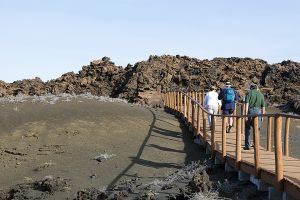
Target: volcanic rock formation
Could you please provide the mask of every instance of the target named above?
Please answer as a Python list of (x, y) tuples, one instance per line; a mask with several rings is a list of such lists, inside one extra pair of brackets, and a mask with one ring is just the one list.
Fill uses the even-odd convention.
[(125, 69), (112, 63), (109, 57), (103, 57), (102, 59), (92, 61), (89, 65), (85, 66), (77, 73), (72, 72), (66, 73), (56, 79), (45, 82), (38, 78), (28, 80), (16, 81), (10, 84), (0, 81), (0, 96), (5, 96), (22, 94), (27, 95), (41, 95), (49, 93), (55, 94), (64, 93), (73, 93), (77, 94), (90, 93), (94, 95), (98, 95), (124, 98), (132, 102), (138, 102), (144, 104), (157, 105), (161, 105), (162, 101), (161, 94), (171, 89), (176, 89), (180, 88), (193, 90), (206, 89), (211, 85), (222, 87), (225, 81), (230, 81), (235, 88), (239, 91), (240, 96), (244, 95), (246, 90), (252, 82), (259, 84), (270, 103), (284, 104), (288, 105), (294, 110), (300, 113), (300, 63), (289, 61), (285, 61), (271, 65), (265, 61), (260, 59), (242, 58), (216, 58), (212, 60), (201, 60), (184, 56), (175, 55), (177, 56), (164, 55), (162, 56), (150, 56), (148, 60), (139, 62), (133, 66), (129, 64)]

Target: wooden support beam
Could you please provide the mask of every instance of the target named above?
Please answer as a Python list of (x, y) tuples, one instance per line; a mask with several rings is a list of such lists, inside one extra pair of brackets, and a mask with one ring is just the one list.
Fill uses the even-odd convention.
[(211, 118), (211, 156), (214, 157), (215, 147), (215, 127), (216, 129), (215, 124), (216, 124), (215, 121), (216, 120), (214, 115), (212, 115)]
[(282, 117), (278, 115), (275, 118), (275, 127), (274, 129), (275, 133), (274, 137), (275, 147), (275, 165), (276, 181), (276, 185), (277, 183), (276, 189), (279, 191), (283, 191), (283, 167), (282, 148)]
[(184, 96), (184, 117), (185, 121), (187, 117), (187, 98), (185, 94)]
[[(187, 97), (187, 125), (190, 121), (190, 99), (191, 98)], [(190, 94), (188, 91), (187, 95), (189, 96)]]
[(197, 113), (197, 135), (200, 135), (201, 125), (200, 126), (201, 122), (201, 115), (200, 117), (201, 110), (200, 106), (198, 106)]
[(192, 131), (194, 134), (195, 120), (195, 100), (194, 102), (195, 98), (195, 96), (194, 98), (195, 94), (196, 93), (192, 92), (192, 120), (191, 118), (192, 122), (191, 125), (192, 123)]
[(242, 118), (238, 117), (237, 120), (236, 135), (236, 169), (239, 169), (240, 168), (241, 154), (241, 133), (242, 125), (241, 127), (242, 123)]
[(267, 151), (271, 152), (272, 150), (272, 141), (271, 137), (272, 125), (272, 117), (268, 117), (267, 126)]
[(226, 153), (226, 127), (227, 117), (222, 117), (222, 155), (223, 161), (225, 161), (226, 155), (227, 151)]
[(285, 131), (284, 144), (284, 154), (285, 156), (289, 156), (289, 132), (290, 122), (290, 118), (288, 117), (286, 117), (285, 127)]
[(204, 146), (206, 146), (207, 136), (207, 125), (206, 124), (207, 120), (205, 114), (203, 117), (203, 140)]
[(253, 128), (254, 144), (254, 157), (255, 173), (256, 177), (260, 178), (260, 152), (259, 133), (258, 116), (255, 116), (253, 120)]
[[(242, 135), (245, 131), (245, 118), (242, 118), (241, 121), (241, 129), (242, 129), (241, 131)], [(241, 115), (244, 115), (245, 113), (245, 106), (244, 108), (245, 104), (242, 104), (241, 107)]]
[[(235, 116), (237, 112), (237, 104), (235, 104), (234, 109), (233, 115)], [(236, 120), (236, 117), (233, 117), (233, 127), (236, 128), (236, 122), (237, 124)]]

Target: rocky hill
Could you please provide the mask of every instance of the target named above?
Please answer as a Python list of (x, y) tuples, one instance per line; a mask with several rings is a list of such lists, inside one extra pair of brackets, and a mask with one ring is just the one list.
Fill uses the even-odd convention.
[(271, 65), (265, 61), (260, 59), (242, 58), (216, 58), (212, 60), (201, 60), (184, 56), (175, 55), (177, 56), (164, 55), (162, 56), (150, 56), (148, 60), (139, 62), (134, 65), (129, 65), (125, 68), (116, 65), (107, 57), (93, 61), (88, 65), (82, 67), (82, 70), (77, 73), (71, 72), (67, 73), (56, 79), (45, 82), (38, 78), (28, 80), (16, 81), (10, 84), (0, 81), (0, 95), (3, 96), (23, 94), (28, 95), (41, 95), (49, 93), (55, 94), (64, 93), (76, 93), (74, 94), (88, 93), (99, 95), (124, 98), (132, 102), (136, 102), (148, 104), (161, 104), (161, 94), (170, 89), (175, 89), (180, 88), (197, 90), (201, 88), (207, 89), (211, 85), (222, 87), (224, 82), (230, 81), (242, 97), (251, 82), (258, 83), (262, 89), (270, 103), (285, 104), (295, 111), (300, 112), (300, 63), (289, 61), (285, 61)]

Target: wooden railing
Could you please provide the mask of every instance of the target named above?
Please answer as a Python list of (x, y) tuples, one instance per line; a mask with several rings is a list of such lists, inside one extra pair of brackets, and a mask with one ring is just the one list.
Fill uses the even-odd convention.
[[(280, 113), (279, 114), (246, 115), (244, 112), (244, 105), (240, 103), (235, 104), (239, 109), (240, 113), (236, 114), (236, 108), (233, 115), (234, 121), (233, 125), (236, 130), (236, 142), (235, 150), (236, 166), (238, 169), (242, 156), (241, 150), (242, 142), (242, 134), (245, 128), (245, 119), (248, 117), (253, 117), (254, 121), (253, 127), (254, 155), (254, 163), (255, 173), (257, 177), (259, 176), (260, 164), (260, 150), (259, 121), (259, 116), (263, 118), (267, 118), (267, 146), (266, 150), (272, 152), (272, 123), (274, 120), (274, 135), (275, 167), (276, 187), (280, 192), (283, 188), (283, 180), (284, 176), (283, 171), (283, 156), (289, 156), (289, 135), (290, 119), (300, 119), (300, 115), (293, 115)], [(215, 138), (216, 125), (214, 120), (218, 117), (222, 119), (222, 156), (225, 160), (227, 154), (226, 143), (226, 121), (229, 116), (218, 114), (211, 115), (204, 108), (203, 102), (205, 93), (203, 92), (191, 92), (173, 91), (165, 93), (164, 100), (165, 107), (174, 111), (182, 116), (187, 124), (191, 125), (192, 131), (195, 135), (199, 135), (202, 126), (202, 139), (205, 146), (207, 141), (206, 125), (208, 113), (211, 117), (211, 133), (210, 137), (211, 154), (214, 155), (216, 149)], [(284, 150), (282, 152), (282, 128), (283, 118), (285, 118), (285, 125), (283, 143)]]

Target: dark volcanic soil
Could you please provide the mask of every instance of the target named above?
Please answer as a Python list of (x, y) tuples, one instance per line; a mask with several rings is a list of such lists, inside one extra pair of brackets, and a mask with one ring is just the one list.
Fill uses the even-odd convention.
[[(213, 167), (210, 160), (199, 146), (193, 143), (192, 137), (173, 115), (167, 114), (163, 110), (149, 109), (135, 105), (120, 103), (98, 102), (100, 101), (76, 98), (70, 101), (58, 101), (54, 104), (24, 102), (24, 103), (0, 105), (0, 120), (2, 128), (0, 134), (0, 199), (89, 199), (103, 199), (107, 197), (111, 199), (184, 199), (194, 196), (196, 192), (201, 192), (197, 195), (210, 195), (214, 197), (229, 197), (235, 199), (262, 199), (266, 198), (266, 193), (257, 193), (254, 187), (249, 182), (239, 183), (235, 173), (224, 173), (223, 168)], [(183, 168), (186, 164), (199, 160), (199, 162)]]

